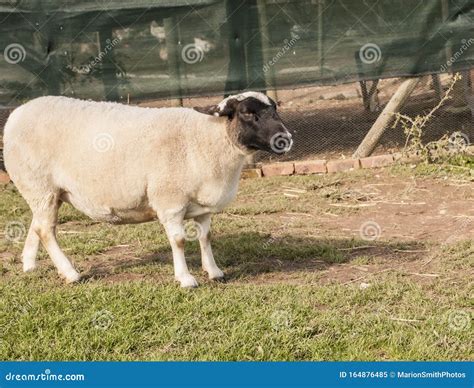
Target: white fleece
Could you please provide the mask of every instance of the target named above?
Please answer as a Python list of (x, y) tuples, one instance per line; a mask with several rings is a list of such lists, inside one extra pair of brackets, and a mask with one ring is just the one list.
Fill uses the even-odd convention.
[(60, 192), (62, 198), (92, 218), (118, 223), (147, 221), (157, 217), (166, 218), (166, 210), (181, 208), (186, 209), (186, 218), (209, 212), (219, 211), (234, 198), (244, 160), (244, 153), (231, 142), (226, 129), (227, 118), (219, 118), (202, 114), (188, 108), (144, 108), (112, 103), (85, 101), (61, 97), (40, 97), (16, 109), (9, 118), (4, 131), (4, 155), (6, 167), (12, 179), (33, 210), (41, 204), (47, 194), (53, 192)]

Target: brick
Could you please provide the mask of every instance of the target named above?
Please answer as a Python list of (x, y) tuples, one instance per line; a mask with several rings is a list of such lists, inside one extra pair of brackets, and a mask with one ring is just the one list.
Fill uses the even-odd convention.
[(250, 169), (245, 169), (242, 171), (241, 178), (244, 179), (254, 178), (258, 178), (262, 177), (262, 170), (259, 168), (254, 168)]
[(8, 184), (10, 182), (10, 178), (8, 174), (6, 172), (2, 171), (0, 171), (0, 184)]
[(360, 167), (359, 159), (347, 159), (343, 160), (336, 160), (328, 161), (327, 164), (327, 171), (330, 173), (341, 172), (348, 171), (354, 169), (359, 169)]
[(307, 161), (302, 161), (296, 162), (294, 163), (295, 169), (295, 173), (298, 174), (305, 174), (326, 173), (327, 171), (326, 164), (326, 160), (311, 160)]
[(423, 161), (422, 157), (415, 155), (412, 155), (408, 156), (404, 156), (396, 161), (400, 162), (398, 163), (407, 164), (417, 164)]
[(287, 175), (291, 175), (293, 174), (295, 169), (294, 164), (295, 163), (274, 163), (276, 164), (271, 164), (263, 165), (262, 168), (262, 172), (264, 176), (274, 176)]
[(363, 158), (360, 159), (361, 167), (364, 168), (374, 168), (387, 166), (393, 164), (394, 160), (394, 159), (393, 155), (389, 154), (385, 154), (387, 155), (382, 155), (374, 156)]

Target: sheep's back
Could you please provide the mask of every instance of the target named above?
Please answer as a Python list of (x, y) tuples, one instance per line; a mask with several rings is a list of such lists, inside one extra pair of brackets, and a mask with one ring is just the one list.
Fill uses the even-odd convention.
[[(216, 136), (208, 133), (207, 125), (199, 125), (199, 120), (208, 120), (213, 118), (185, 108), (168, 108), (158, 109), (134, 107), (120, 104), (76, 100), (63, 97), (41, 97), (21, 106), (13, 112), (5, 128), (5, 163), (15, 182), (35, 171), (40, 173), (35, 175), (40, 179), (47, 176), (55, 186), (95, 203), (111, 202), (115, 206), (132, 206), (129, 202), (141, 200), (150, 179), (160, 182), (160, 187), (164, 190), (174, 181), (184, 181), (189, 185), (194, 184), (188, 179), (196, 161), (196, 155), (208, 157), (208, 151), (197, 149), (215, 141)], [(181, 184), (180, 189), (188, 189)]]

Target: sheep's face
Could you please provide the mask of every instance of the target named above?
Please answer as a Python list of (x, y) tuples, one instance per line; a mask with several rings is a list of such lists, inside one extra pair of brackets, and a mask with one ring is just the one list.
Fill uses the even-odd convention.
[(277, 107), (274, 101), (261, 93), (251, 92), (247, 92), (239, 95), (231, 96), (222, 101), (220, 104), (201, 108), (193, 108), (200, 112), (216, 116), (227, 116), (235, 138), (241, 148), (250, 151), (262, 150), (273, 153), (280, 154), (288, 152), (293, 144), (291, 135), (281, 120), (277, 112)]

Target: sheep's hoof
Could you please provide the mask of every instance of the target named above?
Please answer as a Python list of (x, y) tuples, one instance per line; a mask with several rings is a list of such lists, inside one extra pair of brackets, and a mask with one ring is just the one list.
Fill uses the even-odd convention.
[(177, 279), (175, 280), (179, 281), (182, 288), (194, 288), (198, 287), (198, 283), (194, 277), (190, 274), (186, 274), (175, 278)]
[(37, 267), (36, 263), (24, 263), (23, 266), (23, 272), (27, 273), (30, 272), (34, 271)]
[(71, 271), (70, 273), (64, 274), (63, 275), (66, 281), (66, 284), (69, 284), (78, 282), (81, 278), (80, 274), (79, 273), (75, 271)]
[(222, 270), (221, 270), (217, 268), (217, 269), (208, 272), (209, 278), (210, 280), (218, 282), (225, 282), (225, 276)]

